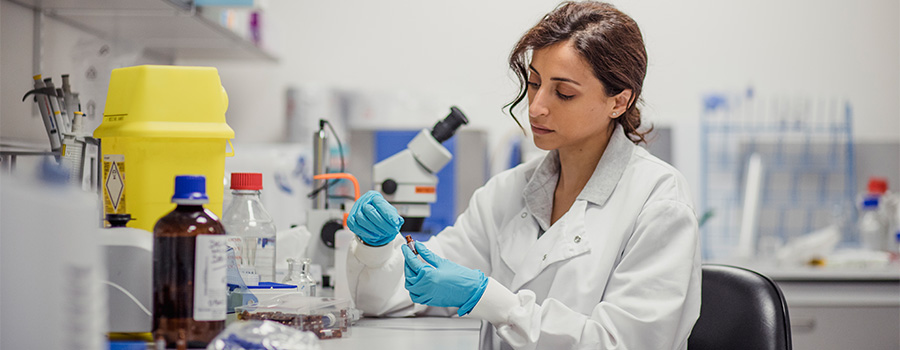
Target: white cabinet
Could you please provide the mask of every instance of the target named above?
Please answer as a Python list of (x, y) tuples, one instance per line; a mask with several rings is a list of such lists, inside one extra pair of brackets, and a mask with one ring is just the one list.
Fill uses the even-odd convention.
[(883, 270), (848, 270), (810, 269), (756, 269), (776, 281), (785, 296), (789, 307), (794, 350), (900, 349), (900, 268), (894, 266)]
[(821, 307), (797, 307), (791, 306), (790, 311), (793, 345), (793, 349), (797, 350), (858, 349), (900, 349), (900, 308), (894, 307), (843, 307), (839, 306)]

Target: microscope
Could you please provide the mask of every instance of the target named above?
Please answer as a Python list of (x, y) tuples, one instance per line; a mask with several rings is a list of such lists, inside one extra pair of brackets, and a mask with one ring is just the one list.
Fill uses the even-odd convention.
[(456, 107), (451, 107), (450, 114), (442, 120), (436, 123), (431, 130), (423, 129), (408, 143), (406, 149), (374, 165), (373, 172), (374, 189), (380, 192), (398, 211), (405, 220), (400, 232), (419, 232), (426, 217), (430, 216), (430, 204), (436, 201), (437, 173), (452, 159), (452, 155), (441, 143), (452, 137), (460, 126), (468, 123), (466, 116)]
[[(452, 137), (460, 126), (468, 123), (466, 116), (456, 107), (451, 107), (450, 113), (434, 125), (431, 130), (423, 129), (408, 143), (405, 149), (375, 164), (373, 168), (374, 189), (380, 192), (398, 211), (405, 221), (401, 228), (401, 232), (417, 232), (421, 230), (424, 219), (430, 215), (430, 204), (436, 201), (437, 174), (452, 158), (452, 154), (441, 144)], [(335, 238), (339, 230), (343, 229), (344, 209), (327, 208), (327, 187), (324, 192), (317, 195), (307, 216), (307, 227), (312, 235), (307, 250), (307, 255), (312, 259), (312, 263), (321, 265), (324, 272), (334, 265)], [(325, 164), (327, 146), (324, 123), (320, 123), (320, 129), (314, 135), (314, 169), (315, 175), (326, 173)], [(321, 181), (316, 186), (324, 185)]]

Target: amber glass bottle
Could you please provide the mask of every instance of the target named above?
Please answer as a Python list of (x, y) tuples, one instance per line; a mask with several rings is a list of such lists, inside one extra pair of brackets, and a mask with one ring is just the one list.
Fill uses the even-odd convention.
[(178, 204), (174, 210), (161, 218), (154, 227), (153, 268), (153, 339), (164, 339), (169, 348), (205, 348), (210, 341), (224, 329), (226, 312), (226, 248), (225, 229), (214, 214), (202, 206), (208, 202), (205, 187), (205, 178), (201, 176), (177, 176), (175, 180), (175, 192), (171, 202)]

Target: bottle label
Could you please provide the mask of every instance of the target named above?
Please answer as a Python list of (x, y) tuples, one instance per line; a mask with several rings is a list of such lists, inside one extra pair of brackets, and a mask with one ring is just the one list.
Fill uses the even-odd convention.
[(275, 281), (274, 271), (276, 256), (276, 238), (274, 237), (262, 237), (256, 238), (256, 257), (255, 266), (258, 274), (261, 281)]
[(104, 204), (104, 214), (122, 214), (127, 213), (125, 194), (125, 186), (124, 182), (125, 176), (125, 166), (124, 155), (112, 154), (103, 155), (103, 191), (106, 196), (103, 196)]
[(197, 235), (196, 240), (194, 287), (193, 318), (198, 321), (220, 321), (225, 320), (227, 302), (226, 298), (227, 288), (226, 284), (227, 272), (227, 265), (226, 254), (227, 250), (226, 237), (222, 235)]

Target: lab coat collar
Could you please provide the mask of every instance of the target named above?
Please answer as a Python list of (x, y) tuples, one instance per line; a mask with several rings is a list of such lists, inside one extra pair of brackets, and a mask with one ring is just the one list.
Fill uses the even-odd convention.
[[(585, 200), (600, 206), (604, 205), (611, 195), (629, 162), (635, 146), (628, 138), (620, 125), (616, 123), (616, 128), (606, 148), (591, 177), (577, 198), (577, 200)], [(523, 191), (523, 196), (528, 209), (536, 219), (545, 233), (549, 229), (555, 185), (558, 179), (560, 168), (558, 150), (552, 150), (544, 157), (533, 173)]]
[(630, 161), (635, 145), (626, 135), (623, 128), (616, 122), (616, 127), (604, 153), (601, 158), (596, 167), (593, 174), (577, 198), (578, 199), (586, 200), (600, 206), (604, 205), (611, 195)]
[(531, 176), (523, 191), (523, 197), (529, 212), (534, 216), (543, 232), (549, 230), (554, 193), (560, 170), (559, 158), (557, 150), (552, 150), (544, 157)]

